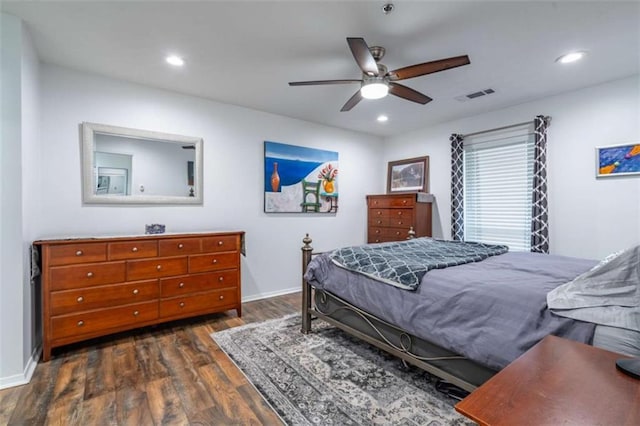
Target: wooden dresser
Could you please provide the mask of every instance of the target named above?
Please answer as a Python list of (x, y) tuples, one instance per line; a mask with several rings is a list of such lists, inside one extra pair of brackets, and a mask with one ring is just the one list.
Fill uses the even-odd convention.
[(95, 337), (181, 318), (233, 309), (241, 316), (241, 292), (240, 257), (244, 232), (219, 232), (221, 233), (170, 234), (129, 237), (41, 240), (33, 243), (40, 248), (42, 287), (43, 339), (43, 361), (49, 361), (52, 348)]
[(404, 193), (399, 194), (367, 195), (368, 215), (368, 243), (373, 243), (395, 241), (407, 239), (409, 230), (412, 226), (416, 237), (432, 236), (432, 203), (434, 199), (432, 194), (424, 193)]

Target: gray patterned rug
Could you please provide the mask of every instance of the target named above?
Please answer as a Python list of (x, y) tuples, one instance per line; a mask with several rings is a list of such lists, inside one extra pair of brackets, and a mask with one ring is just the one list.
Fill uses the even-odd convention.
[(314, 320), (312, 333), (304, 336), (300, 331), (300, 314), (275, 320), (233, 328), (212, 334), (212, 338), (225, 351), (287, 424), (292, 425), (368, 425), (372, 424), (415, 425), (454, 425), (473, 424), (454, 411), (453, 406), (457, 401), (436, 390), (432, 376), (416, 368), (405, 368), (398, 359), (335, 328), (320, 320)]

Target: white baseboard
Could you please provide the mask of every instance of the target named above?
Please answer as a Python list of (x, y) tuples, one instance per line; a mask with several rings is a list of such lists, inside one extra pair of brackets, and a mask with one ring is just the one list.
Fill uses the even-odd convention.
[(293, 293), (302, 291), (300, 285), (292, 288), (265, 293), (261, 293), (257, 295), (254, 295), (242, 298), (242, 303), (244, 303), (274, 297)]
[(3, 389), (23, 385), (29, 383), (32, 377), (36, 367), (40, 358), (41, 350), (41, 346), (37, 346), (34, 350), (26, 365), (24, 370), (22, 374), (17, 374), (12, 376), (4, 377), (0, 377), (0, 390)]

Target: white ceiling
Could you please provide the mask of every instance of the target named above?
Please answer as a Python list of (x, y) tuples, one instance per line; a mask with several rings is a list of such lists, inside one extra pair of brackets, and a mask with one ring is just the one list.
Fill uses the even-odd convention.
[[(394, 1), (395, 9), (389, 16), (382, 13), (383, 1), (230, 1), (188, 2), (179, 1), (97, 2), (1, 2), (2, 11), (24, 19), (42, 61), (76, 69), (300, 119), (383, 136), (396, 135), (452, 119), (469, 116), (640, 73), (640, 2), (607, 1), (573, 2), (512, 1), (508, 2), (466, 1)], [(336, 79), (358, 79), (362, 76), (347, 46), (346, 37), (363, 37), (370, 46), (381, 45), (388, 51), (382, 61), (390, 69), (453, 56), (469, 54), (470, 65), (401, 82), (435, 99), (424, 106), (392, 96), (379, 100), (364, 100), (348, 113), (339, 110), (359, 87), (355, 85), (288, 87), (288, 81)], [(578, 63), (564, 66), (554, 62), (561, 54), (574, 50), (586, 50), (589, 55)], [(453, 99), (458, 96), (490, 87), (497, 93), (466, 102)], [(172, 68), (163, 62), (168, 53), (183, 55), (187, 64), (181, 69)], [(375, 119), (381, 113), (389, 115), (389, 122), (380, 125)]]

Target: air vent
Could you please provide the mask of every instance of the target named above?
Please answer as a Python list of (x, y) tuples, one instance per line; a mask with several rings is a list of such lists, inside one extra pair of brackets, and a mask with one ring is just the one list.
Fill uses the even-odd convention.
[(494, 89), (489, 88), (483, 90), (455, 97), (456, 100), (463, 102), (474, 99), (480, 97), (495, 93)]

